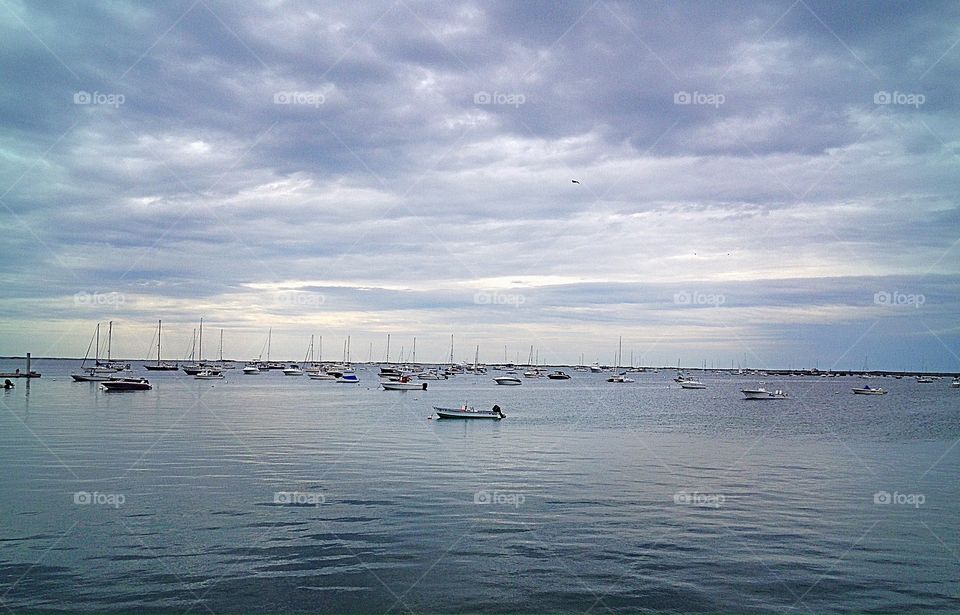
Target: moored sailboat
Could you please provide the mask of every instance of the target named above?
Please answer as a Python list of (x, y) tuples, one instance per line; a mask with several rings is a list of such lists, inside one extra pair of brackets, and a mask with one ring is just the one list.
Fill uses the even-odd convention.
[(173, 365), (161, 361), (161, 343), (162, 321), (158, 319), (157, 340), (157, 360), (155, 364), (150, 364), (148, 363), (144, 364), (144, 368), (149, 371), (178, 371), (178, 365)]

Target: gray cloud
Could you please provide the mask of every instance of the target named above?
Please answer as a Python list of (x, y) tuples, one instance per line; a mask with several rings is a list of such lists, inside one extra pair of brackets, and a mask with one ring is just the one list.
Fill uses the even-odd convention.
[[(857, 337), (879, 319), (865, 340), (877, 362), (901, 360), (903, 347), (918, 348), (928, 367), (957, 368), (957, 197), (960, 188), (957, 109), (957, 7), (952, 3), (841, 5), (825, 2), (722, 3), (392, 3), (318, 7), (306, 1), (240, 5), (210, 1), (161, 5), (10, 4), (0, 26), (4, 38), (0, 196), (9, 231), (3, 247), (0, 343), (14, 353), (52, 345), (55, 353), (76, 354), (94, 320), (111, 317), (146, 335), (157, 316), (188, 332), (201, 313), (234, 330), (237, 347), (255, 346), (267, 326), (277, 327), (279, 349), (295, 355), (309, 331), (376, 340), (387, 330), (434, 337), (438, 359), (452, 330), (489, 347), (541, 344), (557, 361), (603, 351), (621, 333), (670, 355), (701, 350), (720, 362), (742, 357), (745, 345), (769, 362), (850, 360)], [(928, 301), (913, 312), (873, 301), (880, 292), (922, 293)], [(130, 299), (122, 306), (76, 305), (75, 293), (115, 293)], [(724, 295), (721, 308), (676, 305), (675, 293)], [(473, 300), (481, 292), (523, 296), (523, 306), (482, 305)], [(74, 104), (77, 93), (90, 94), (92, 104)]]

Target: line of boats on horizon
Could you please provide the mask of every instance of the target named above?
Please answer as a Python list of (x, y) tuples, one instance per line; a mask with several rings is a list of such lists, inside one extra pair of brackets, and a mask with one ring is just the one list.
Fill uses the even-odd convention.
[[(456, 363), (431, 367), (413, 363), (399, 364), (374, 364), (378, 370), (378, 386), (389, 391), (427, 390), (429, 381), (447, 380), (460, 375), (487, 375), (487, 367), (476, 362), (472, 365)], [(278, 372), (288, 377), (307, 377), (312, 380), (327, 381), (346, 384), (360, 384), (361, 380), (352, 364), (339, 362), (323, 362), (314, 360), (311, 349), (302, 363), (249, 362), (239, 370), (243, 375), (248, 376), (270, 372)], [(121, 375), (130, 370), (130, 365), (112, 363), (70, 375), (75, 382), (99, 382), (107, 390), (150, 390), (152, 386), (146, 378)], [(521, 386), (526, 379), (571, 380), (573, 376), (562, 370), (549, 371), (538, 366), (529, 366), (522, 373), (516, 370), (516, 366), (496, 365), (491, 370), (506, 372), (491, 378), (495, 384), (505, 386)], [(199, 380), (223, 380), (226, 372), (237, 368), (232, 362), (215, 362), (184, 365), (163, 371), (180, 372)], [(762, 386), (740, 389), (747, 400), (788, 399), (788, 394), (781, 389), (768, 390)], [(628, 376), (629, 371), (606, 368), (592, 368), (584, 371), (592, 373), (610, 373), (605, 382), (616, 384), (636, 383), (635, 379)], [(689, 376), (678, 370), (674, 380), (681, 389), (701, 390), (709, 388), (702, 378)], [(865, 384), (851, 389), (855, 395), (886, 395), (886, 389)], [(920, 384), (935, 383), (940, 377), (916, 376), (915, 381)], [(951, 383), (952, 388), (960, 388), (960, 378), (954, 378)], [(636, 372), (659, 373), (659, 369)], [(747, 374), (769, 375), (766, 371)], [(145, 363), (142, 367), (149, 369), (152, 365)]]
[[(960, 373), (915, 371), (867, 370), (866, 365), (860, 370), (772, 368), (716, 367), (707, 368), (705, 361), (703, 367), (688, 367), (683, 369), (704, 373), (733, 374), (749, 376), (818, 376), (826, 378), (842, 376), (858, 376), (864, 378), (891, 377), (895, 378), (910, 377), (927, 378), (960, 377)], [(183, 362), (162, 360), (162, 320), (157, 320), (156, 337), (156, 361), (144, 362), (144, 368), (149, 371), (172, 371), (183, 370), (191, 376), (203, 371), (232, 369), (238, 361), (223, 359), (223, 329), (220, 329), (219, 359), (214, 361), (203, 360), (203, 318), (198, 329), (194, 329), (190, 350)], [(101, 361), (100, 324), (98, 323), (83, 358), (80, 370), (93, 374), (121, 371), (130, 367), (130, 360), (114, 360), (112, 355), (113, 321), (109, 321), (106, 342), (106, 359)], [(584, 363), (582, 353), (578, 365), (556, 364), (555, 367), (568, 367), (574, 371), (598, 373), (613, 370), (617, 372), (617, 381), (630, 382), (629, 374), (650, 372), (658, 373), (662, 370), (681, 369), (679, 360), (676, 367), (658, 366), (634, 366), (632, 352), (629, 367), (623, 367), (622, 336), (612, 365), (602, 365), (596, 360), (591, 366)], [(546, 373), (547, 363), (541, 364), (538, 349), (531, 345), (528, 363), (508, 362), (505, 346), (503, 363), (493, 365), (490, 369), (508, 371), (525, 368)], [(246, 361), (244, 367), (254, 366), (261, 371), (288, 369), (289, 361), (271, 361), (272, 327), (264, 343), (267, 359), (263, 360), (263, 348), (258, 359)], [(322, 363), (324, 337), (320, 335), (319, 358), (313, 362), (314, 336), (311, 335), (308, 350), (303, 362)], [(449, 365), (467, 368), (471, 365), (468, 361), (454, 362), (453, 334), (451, 335)], [(351, 364), (349, 334), (344, 340), (342, 364)], [(386, 362), (390, 363), (390, 334), (387, 334)], [(358, 364), (377, 364), (372, 360), (373, 346), (371, 342), (370, 358)], [(86, 367), (91, 348), (94, 348), (93, 365)], [(412, 362), (416, 363), (416, 336), (413, 340)], [(9, 377), (26, 377), (23, 373), (0, 374)], [(479, 365), (479, 346), (477, 346), (474, 365)], [(553, 379), (564, 379), (563, 375), (554, 373)], [(39, 373), (31, 372), (29, 377), (39, 377)], [(401, 348), (400, 362), (403, 362), (403, 348)]]

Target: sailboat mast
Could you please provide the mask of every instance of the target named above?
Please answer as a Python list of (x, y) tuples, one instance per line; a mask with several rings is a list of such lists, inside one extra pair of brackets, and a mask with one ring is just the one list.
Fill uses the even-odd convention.
[(199, 344), (199, 361), (203, 361), (202, 346), (202, 336), (203, 322), (203, 318), (201, 317), (200, 321)]
[(157, 365), (159, 365), (161, 361), (161, 344), (162, 324), (162, 320), (158, 320), (158, 332), (157, 355)]
[(108, 356), (107, 358), (109, 363), (111, 361), (112, 353), (112, 321), (109, 321), (108, 334), (108, 347), (107, 352)]
[(390, 363), (390, 334), (388, 333), (386, 348), (386, 355), (385, 359), (386, 363)]
[(454, 363), (454, 334), (451, 334), (450, 355), (450, 364), (453, 365)]
[(272, 340), (272, 327), (268, 329), (268, 333), (267, 356), (267, 361), (269, 364), (270, 360), (271, 342)]
[(348, 335), (347, 340), (347, 362), (349, 365), (350, 361), (351, 341), (351, 337), (352, 336)]
[(99, 347), (100, 339), (99, 335), (100, 333), (100, 323), (98, 322), (96, 330), (96, 342), (95, 361), (95, 365), (99, 363), (99, 353), (100, 345)]
[(221, 327), (220, 331), (219, 350), (219, 362), (223, 364), (223, 330)]
[(413, 346), (412, 361), (415, 365), (416, 363), (416, 337), (414, 337), (413, 340)]

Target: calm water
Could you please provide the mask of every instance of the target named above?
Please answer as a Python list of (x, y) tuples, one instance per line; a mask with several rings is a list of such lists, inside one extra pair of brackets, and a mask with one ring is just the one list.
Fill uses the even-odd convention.
[[(853, 379), (767, 378), (767, 387), (785, 388), (793, 400), (744, 402), (737, 390), (750, 381), (728, 376), (706, 377), (706, 391), (679, 390), (670, 380), (672, 373), (638, 374), (636, 384), (608, 385), (601, 375), (575, 373), (573, 381), (525, 381), (522, 387), (496, 387), (488, 376), (429, 383), (427, 392), (387, 392), (376, 389), (375, 371), (360, 371), (360, 387), (270, 374), (243, 376), (237, 369), (220, 382), (197, 381), (180, 374), (150, 373), (151, 392), (107, 393), (67, 378), (77, 362), (35, 362), (44, 378), (0, 394), (0, 605), (13, 611), (288, 612), (724, 612), (924, 612), (960, 610), (960, 393), (945, 380), (930, 384), (882, 379), (889, 396), (865, 397), (849, 394)], [(456, 405), (466, 400), (481, 407), (499, 403), (509, 417), (500, 423), (428, 420), (431, 404)], [(892, 504), (875, 503), (876, 492), (890, 492)]]

